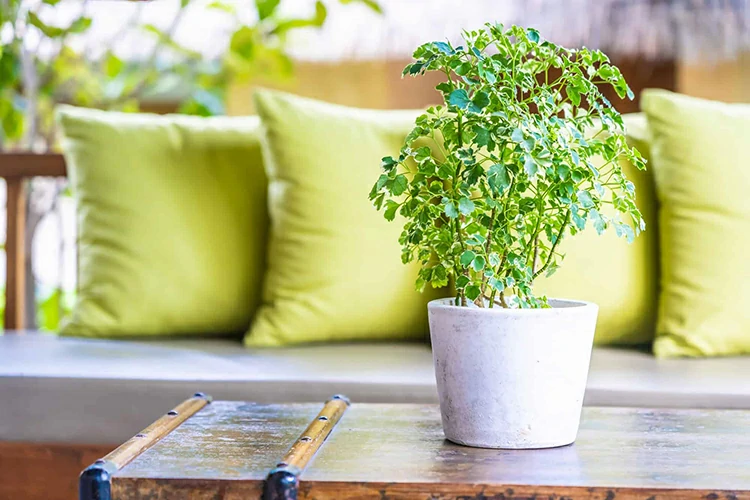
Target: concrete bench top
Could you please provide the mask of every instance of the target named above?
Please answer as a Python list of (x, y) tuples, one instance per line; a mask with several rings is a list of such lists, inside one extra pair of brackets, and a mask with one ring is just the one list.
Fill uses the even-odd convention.
[[(264, 402), (322, 402), (335, 393), (344, 393), (355, 402), (437, 403), (430, 347), (420, 344), (343, 344), (270, 349), (246, 349), (236, 340), (211, 339), (128, 341), (73, 339), (28, 332), (0, 336), (0, 441), (19, 441), (114, 444), (124, 441), (173, 406), (197, 391), (207, 392), (218, 399)], [(750, 409), (750, 357), (699, 359), (658, 360), (649, 353), (626, 349), (596, 348), (593, 354), (585, 402), (589, 406)]]

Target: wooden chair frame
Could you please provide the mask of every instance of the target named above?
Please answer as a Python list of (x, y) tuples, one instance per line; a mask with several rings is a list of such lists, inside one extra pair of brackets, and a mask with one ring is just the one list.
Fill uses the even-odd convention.
[(26, 225), (28, 180), (33, 177), (66, 177), (67, 173), (64, 159), (61, 154), (7, 153), (0, 153), (0, 176), (6, 180), (7, 190), (6, 226), (7, 230), (5, 246), (6, 254), (6, 276), (5, 291), (6, 295), (4, 325), (5, 330), (21, 330), (25, 329), (25, 308), (29, 305), (24, 302), (26, 286), (34, 286), (26, 283), (25, 267), (26, 263)]

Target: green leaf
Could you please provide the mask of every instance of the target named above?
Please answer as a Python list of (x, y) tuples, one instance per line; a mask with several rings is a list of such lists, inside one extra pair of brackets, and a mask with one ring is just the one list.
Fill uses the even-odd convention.
[(535, 29), (531, 28), (527, 28), (527, 38), (531, 41), (537, 44), (540, 40), (540, 36), (539, 32)]
[(586, 212), (584, 212), (582, 217), (578, 212), (578, 206), (572, 206), (570, 212), (574, 223), (579, 230), (582, 231), (586, 228)]
[(36, 13), (30, 11), (28, 14), (28, 23), (40, 30), (44, 35), (50, 38), (57, 38), (62, 36), (67, 32), (63, 29), (58, 27), (48, 25), (42, 21)]
[(474, 125), (473, 129), (475, 136), (474, 142), (481, 147), (486, 147), (490, 140), (490, 131), (486, 129), (479, 125)]
[(385, 219), (392, 222), (395, 218), (396, 213), (400, 205), (396, 202), (392, 200), (387, 200), (385, 209), (384, 214)]
[(490, 188), (497, 194), (501, 194), (510, 186), (510, 179), (505, 164), (493, 164), (488, 170), (488, 175), (487, 177)]
[(595, 204), (591, 196), (588, 192), (584, 191), (578, 191), (577, 196), (579, 202), (581, 207), (585, 209), (593, 208)]
[(467, 298), (468, 299), (472, 301), (476, 300), (479, 296), (480, 296), (481, 292), (480, 288), (476, 285), (470, 285), (466, 287), (465, 286), (464, 292)]
[(498, 267), (501, 261), (500, 257), (496, 252), (492, 252), (489, 256), (489, 262), (492, 267)]
[(113, 53), (112, 52), (108, 52), (104, 60), (104, 71), (108, 78), (113, 78), (120, 74), (124, 67), (124, 62)]
[(632, 228), (627, 224), (618, 221), (615, 224), (615, 229), (618, 236), (619, 237), (625, 236), (627, 242), (632, 243), (635, 238), (635, 234)]
[(444, 212), (449, 218), (454, 219), (458, 217), (458, 211), (456, 206), (453, 202), (449, 201), (445, 203)]
[(305, 19), (292, 19), (279, 22), (273, 32), (280, 35), (296, 29), (308, 27), (320, 27), (324, 24), (327, 17), (327, 9), (321, 0), (315, 2), (315, 13), (311, 18)]
[(398, 161), (389, 155), (388, 157), (383, 157), (381, 161), (381, 166), (383, 170), (387, 171), (387, 172), (392, 170), (397, 164), (398, 166)]
[(313, 26), (320, 27), (324, 24), (327, 17), (327, 9), (322, 1), (318, 0), (315, 5), (315, 12), (314, 16), (310, 20)]
[(399, 173), (393, 180), (391, 184), (389, 190), (393, 196), (398, 196), (405, 192), (408, 186), (408, 181), (405, 175)]
[(218, 10), (225, 12), (229, 14), (236, 14), (236, 9), (235, 5), (219, 0), (214, 0), (209, 3), (206, 6), (207, 9), (211, 9)]
[(471, 70), (472, 66), (471, 63), (467, 62), (462, 62), (455, 67), (454, 70), (455, 73), (460, 76), (464, 76), (468, 74)]
[(571, 157), (575, 165), (579, 165), (580, 163), (580, 158), (576, 150), (571, 149), (570, 152)]
[(469, 99), (467, 92), (463, 89), (455, 89), (449, 96), (448, 103), (461, 109), (467, 109), (471, 101)]
[(436, 172), (439, 178), (444, 180), (448, 180), (452, 179), (454, 170), (451, 165), (447, 163), (442, 163)]
[(601, 235), (605, 232), (607, 225), (606, 221), (599, 212), (597, 209), (592, 209), (588, 211), (589, 220), (591, 220), (597, 233)]
[(385, 174), (381, 174), (378, 179), (374, 187), (375, 187), (375, 192), (377, 192), (381, 190), (386, 184), (389, 179), (389, 177)]
[(519, 128), (515, 128), (511, 134), (511, 139), (513, 142), (520, 143), (523, 141), (524, 137), (523, 131)]
[(480, 255), (477, 255), (473, 260), (471, 264), (473, 269), (478, 272), (484, 269), (486, 262), (484, 257)]
[(256, 40), (258, 35), (256, 30), (247, 26), (242, 26), (231, 35), (229, 48), (231, 52), (241, 57), (242, 59), (249, 60), (253, 57)]
[(485, 92), (480, 91), (475, 94), (473, 98), (469, 107), (469, 110), (478, 113), (487, 106), (490, 102), (489, 95)]
[(466, 197), (462, 197), (459, 201), (459, 206), (458, 206), (460, 213), (466, 215), (470, 215), (474, 211), (475, 205), (473, 201)]
[(454, 52), (453, 50), (448, 43), (440, 41), (436, 42), (433, 42), (433, 45), (441, 52), (445, 54), (453, 54)]
[(488, 280), (488, 284), (494, 289), (501, 292), (504, 291), (505, 287), (503, 281), (500, 279), (495, 278), (491, 278)]
[(74, 21), (67, 30), (70, 33), (79, 34), (84, 32), (88, 30), (92, 23), (92, 19), (88, 17), (80, 17)]
[(443, 191), (444, 187), (443, 183), (439, 181), (432, 181), (430, 184), (428, 189), (430, 193), (437, 194), (441, 193)]
[(273, 15), (277, 8), (281, 0), (255, 0), (255, 3), (258, 14), (260, 20), (266, 19)]
[(608, 80), (614, 77), (616, 74), (612, 67), (609, 65), (604, 64), (600, 66), (597, 71), (597, 74), (603, 78), (603, 79)]
[(62, 292), (59, 288), (55, 288), (50, 294), (39, 303), (37, 311), (39, 329), (47, 331), (57, 331), (60, 321), (63, 315), (62, 296)]
[(468, 267), (473, 261), (476, 256), (474, 252), (470, 250), (466, 250), (461, 254), (460, 258), (460, 262), (464, 267)]
[(406, 66), (403, 71), (401, 75), (411, 75), (413, 76), (419, 74), (422, 70), (425, 64), (421, 62), (416, 62)]
[(570, 100), (574, 105), (579, 106), (581, 102), (581, 94), (577, 88), (569, 84), (566, 87), (566, 91), (567, 95)]
[(440, 82), (435, 88), (443, 93), (449, 93), (452, 89), (452, 85), (447, 82)]
[(429, 158), (431, 158), (431, 151), (429, 147), (425, 146), (424, 146), (417, 149), (414, 154), (414, 157), (417, 162), (421, 162)]
[(470, 283), (470, 279), (466, 276), (464, 275), (460, 275), (456, 280), (456, 288), (460, 290), (464, 288)]
[(534, 160), (529, 154), (525, 154), (524, 169), (528, 176), (532, 178), (535, 177), (538, 171), (538, 165)]

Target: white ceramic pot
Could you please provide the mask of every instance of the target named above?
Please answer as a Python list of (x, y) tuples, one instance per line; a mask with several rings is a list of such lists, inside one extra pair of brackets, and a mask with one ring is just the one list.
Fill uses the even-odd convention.
[(460, 444), (477, 447), (518, 449), (555, 447), (574, 443), (577, 434), (585, 389), (598, 310), (598, 305), (586, 302), (550, 299), (551, 309), (518, 309), (459, 307), (454, 305), (454, 299), (439, 299), (428, 304), (431, 339), (444, 432), (447, 439)]

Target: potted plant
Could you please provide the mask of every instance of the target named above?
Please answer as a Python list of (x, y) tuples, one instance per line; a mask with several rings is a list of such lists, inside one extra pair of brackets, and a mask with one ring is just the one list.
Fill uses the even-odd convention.
[(430, 108), (418, 118), (398, 157), (383, 158), (383, 170), (369, 196), (387, 220), (402, 219), (402, 260), (421, 262), (416, 288), (455, 286), (455, 296), (428, 304), (430, 329), (444, 432), (449, 440), (471, 446), (499, 448), (541, 448), (571, 444), (577, 433), (597, 315), (596, 304), (534, 295), (533, 282), (540, 276), (554, 272), (562, 260), (560, 241), (591, 224), (600, 234), (610, 227), (630, 241), (646, 226), (635, 203), (634, 185), (624, 177), (619, 160), (624, 157), (643, 170), (644, 159), (626, 143), (622, 119), (596, 85), (612, 85), (620, 97), (634, 97), (619, 71), (600, 50), (570, 50), (542, 39), (536, 30), (487, 24), (483, 29), (463, 33), (463, 47), (440, 41), (420, 45), (403, 74), (420, 75), (430, 70), (444, 73), (445, 81), (436, 86), (446, 104)]

